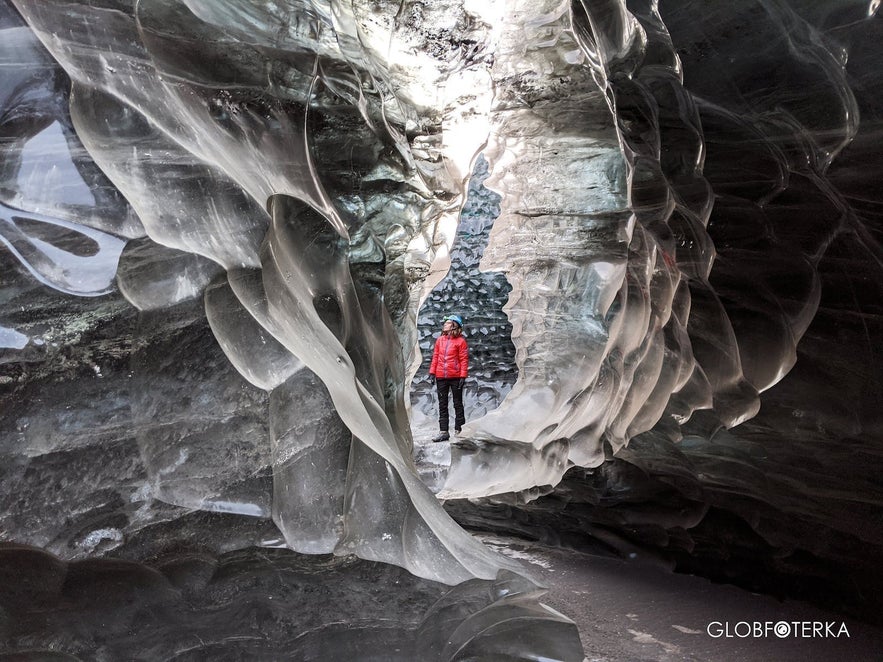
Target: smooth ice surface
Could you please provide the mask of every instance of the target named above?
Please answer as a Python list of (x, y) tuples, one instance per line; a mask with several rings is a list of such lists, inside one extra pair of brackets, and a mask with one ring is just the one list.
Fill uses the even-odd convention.
[(505, 572), (493, 580), (471, 580), (453, 588), (407, 575), (400, 568), (358, 560), (298, 556), (286, 550), (248, 549), (221, 555), (205, 553), (166, 554), (147, 564), (124, 559), (65, 562), (34, 548), (0, 544), (0, 602), (7, 614), (1, 651), (21, 660), (98, 658), (105, 659), (194, 660), (290, 659), (307, 660), (430, 660), (497, 659), (578, 662), (584, 657), (575, 624), (539, 601), (544, 592), (524, 578)]
[[(766, 574), (835, 576), (827, 563), (869, 572), (880, 545), (880, 286), (880, 26), (876, 2), (527, 2), (337, 2), (4, 0), (0, 5), (0, 213), (3, 369), (4, 532), (70, 559), (102, 553), (185, 512), (271, 518), (289, 547), (303, 552), (349, 554), (397, 564), (427, 579), (455, 583), (518, 567), (472, 540), (448, 515), (415, 468), (412, 419), (425, 434), (433, 408), (422, 390), (409, 420), (405, 385), (423, 380), (417, 319), (435, 325), (443, 303), (428, 296), (456, 261), (453, 309), (465, 311), (467, 335), (474, 339), (501, 318), (481, 313), (503, 299), (509, 339), (497, 357), (487, 343), (470, 379), (472, 417), (429, 484), (443, 497), (490, 498), (480, 515), (457, 503), (449, 510), (484, 526), (506, 507), (523, 514), (576, 510), (556, 525), (580, 525), (617, 550), (652, 549), (682, 564), (703, 557), (724, 577), (719, 559), (767, 558)], [(488, 161), (485, 187), (499, 196), (481, 220), (457, 226), (478, 152)], [(474, 274), (478, 254), (455, 244), (458, 228), (479, 227), (489, 234), (479, 262), (489, 281)], [(100, 460), (90, 482), (76, 471)]]
[[(229, 3), (222, 9), (171, 2), (112, 8), (21, 3), (17, 7), (72, 79), (71, 116), (80, 138), (138, 215), (146, 235), (159, 245), (212, 260), (228, 272), (206, 291), (206, 314), (222, 349), (246, 380), (268, 392), (285, 387), (304, 366), (320, 378), (330, 397), (318, 406), (335, 408), (349, 433), (327, 445), (327, 426), (307, 448), (315, 455), (309, 471), (319, 479), (327, 462), (348, 472), (334, 492), (337, 512), (321, 515), (314, 499), (294, 496), (285, 438), (291, 426), (275, 419), (290, 416), (285, 405), (269, 406), (276, 460), (273, 516), (294, 549), (346, 552), (397, 563), (425, 576), (455, 583), (471, 576), (489, 577), (511, 564), (477, 544), (452, 522), (414, 472), (402, 395), (403, 340), (413, 336), (409, 317), (423, 281), (405, 268), (416, 261), (429, 265), (446, 236), (433, 237), (436, 227), (453, 226), (459, 193), (482, 135), (473, 125), (476, 111), (463, 101), (429, 113), (423, 130), (405, 140), (408, 119), (438, 99), (433, 80), (452, 75), (451, 92), (467, 79), (487, 77), (485, 68), (419, 54), (408, 69), (390, 69), (388, 61), (378, 58), (371, 40), (393, 36), (390, 26), (363, 25), (364, 7), (349, 17), (319, 6), (304, 25), (289, 20), (307, 9), (298, 3), (264, 12), (244, 3)], [(208, 422), (190, 433), (177, 426), (142, 426), (141, 444), (158, 498), (182, 506), (256, 515), (268, 513), (262, 498), (218, 499), (226, 489), (208, 472), (202, 449), (214, 435)], [(173, 286), (145, 284), (168, 275), (132, 265), (132, 253), (120, 268), (127, 275), (122, 290), (142, 311), (170, 305), (193, 296), (212, 274), (188, 269), (179, 257), (164, 263), (182, 273)], [(354, 134), (358, 165), (325, 145), (340, 125)], [(393, 184), (403, 198), (400, 212), (383, 210), (371, 200)], [(136, 409), (153, 418), (159, 412), (148, 393), (141, 394)], [(360, 199), (353, 196), (354, 176), (377, 188)], [(280, 17), (292, 27), (288, 36), (276, 34)], [(490, 97), (490, 88), (478, 86), (475, 104)], [(383, 98), (388, 84), (398, 89), (399, 101)], [(315, 415), (303, 399), (299, 422)], [(447, 22), (458, 15), (446, 6), (437, 15)], [(383, 488), (368, 501), (363, 494), (367, 485)], [(238, 434), (249, 437), (262, 432), (245, 426)], [(352, 93), (367, 83), (378, 91)], [(267, 87), (264, 69), (274, 70)], [(283, 391), (296, 402), (299, 391)]]

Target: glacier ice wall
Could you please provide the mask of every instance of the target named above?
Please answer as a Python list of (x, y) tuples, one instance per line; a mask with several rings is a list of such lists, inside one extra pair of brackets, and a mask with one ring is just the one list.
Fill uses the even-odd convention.
[[(476, 149), (475, 106), (488, 98), (480, 56), (452, 61), (418, 53), (406, 67), (391, 66), (381, 47), (399, 37), (392, 7), (380, 14), (356, 7), (348, 14), (330, 6), (191, 3), (58, 7), (41, 3), (20, 3), (18, 9), (71, 78), (70, 114), (80, 140), (137, 214), (145, 235), (160, 246), (194, 256), (177, 266), (174, 288), (155, 284), (154, 274), (133, 251), (120, 254), (121, 291), (141, 310), (156, 310), (205, 289), (206, 315), (219, 344), (243, 377), (270, 393), (268, 426), (274, 476), (272, 515), (294, 550), (315, 552), (344, 551), (400, 564), (418, 574), (454, 582), (473, 576), (491, 577), (510, 563), (491, 554), (456, 527), (414, 472), (402, 395), (407, 340), (413, 338), (412, 307), (437, 250), (456, 223), (459, 195)], [(188, 463), (205, 470), (206, 447), (200, 453), (195, 438), (178, 444), (175, 429), (157, 430), (146, 424), (138, 440), (158, 497), (176, 505), (266, 515), (266, 503), (209, 498), (212, 478), (193, 479)], [(309, 424), (288, 409), (294, 402), (298, 408), (335, 409), (338, 415)], [(165, 414), (146, 397), (135, 402), (136, 418), (152, 420)], [(446, 79), (447, 94), (459, 96), (456, 106), (439, 97), (438, 81)], [(317, 480), (334, 506), (315, 505)], [(443, 6), (435, 12), (443, 22), (464, 18)], [(299, 374), (304, 367), (321, 378), (323, 387)], [(477, 91), (468, 104), (460, 88), (465, 84)], [(337, 140), (342, 133), (349, 145), (343, 152)]]
[[(877, 521), (883, 504), (879, 475), (881, 370), (879, 361), (881, 269), (879, 188), (867, 179), (880, 168), (879, 48), (880, 26), (876, 3), (682, 3), (628, 4), (632, 18), (613, 12), (605, 21), (636, 21), (646, 39), (640, 59), (624, 51), (599, 63), (629, 170), (629, 204), (649, 253), (629, 253), (629, 266), (662, 251), (654, 279), (673, 264), (669, 277), (647, 290), (671, 306), (661, 384), (675, 365), (687, 381), (660, 400), (662, 416), (646, 433), (635, 425), (629, 443), (597, 469), (573, 469), (549, 496), (521, 505), (538, 491), (450, 507), (460, 521), (630, 556), (651, 553), (683, 569), (766, 590), (813, 596), (824, 592), (833, 604), (873, 603), (880, 580), (875, 559), (880, 549)], [(468, 462), (480, 467), (499, 452), (490, 446), (469, 452)], [(544, 334), (560, 320), (544, 314), (529, 320), (534, 333)], [(512, 221), (532, 231), (522, 214)], [(540, 364), (540, 378), (549, 376), (548, 364)], [(529, 389), (519, 405), (530, 407)], [(511, 259), (530, 259), (526, 250)]]
[[(26, 485), (31, 458), (96, 445), (80, 428), (92, 424), (120, 443), (120, 429), (131, 421), (138, 460), (122, 449), (116, 457), (133, 479), (125, 498), (106, 476), (111, 526), (82, 525), (73, 537), (49, 514), (35, 524), (25, 503), (6, 518), (16, 535), (69, 557), (111, 547), (130, 532), (176, 516), (176, 509), (272, 517), (290, 547), (303, 552), (348, 552), (401, 565), (420, 575), (452, 583), (512, 566), (466, 537), (416, 477), (404, 389), (418, 368), (416, 321), (419, 304), (445, 274), (473, 161), (483, 151), (501, 205), (480, 265), (506, 275), (511, 291), (505, 309), (515, 350), (516, 380), (487, 379), (496, 407), (466, 425), (475, 452), (456, 453), (444, 494), (471, 498), (514, 493), (523, 501), (550, 490), (574, 467), (591, 470), (617, 458), (663, 474), (698, 503), (674, 519), (681, 530), (695, 528), (710, 504), (738, 513), (778, 549), (807, 544), (775, 526), (793, 514), (831, 526), (853, 497), (831, 485), (814, 493), (812, 512), (796, 505), (810, 477), (793, 478), (790, 452), (775, 453), (772, 465), (739, 447), (738, 430), (785, 435), (800, 428), (763, 417), (764, 394), (790, 389), (789, 374), (810, 383), (799, 362), (800, 349), (841, 337), (870, 368), (853, 379), (812, 354), (803, 364), (821, 380), (846, 379), (860, 404), (846, 402), (833, 443), (864, 436), (881, 428), (870, 402), (881, 389), (873, 346), (879, 335), (879, 195), (874, 192), (879, 130), (876, 3), (722, 2), (423, 2), (55, 1), (17, 0), (3, 8), (0, 236), (12, 259), (40, 282), (66, 295), (93, 296), (74, 318), (46, 329), (59, 304), (10, 279), (6, 302), (42, 310), (36, 323), (10, 310), (1, 327), (16, 413), (6, 418), (12, 474)], [(82, 380), (80, 366), (116, 387), (83, 386), (102, 403), (78, 418), (56, 403), (22, 402), (48, 379)], [(104, 367), (91, 354), (48, 367), (60, 349), (107, 323), (129, 339)], [(856, 500), (868, 507), (847, 532), (862, 541), (882, 499), (872, 479), (864, 477)], [(763, 519), (720, 494), (754, 497), (771, 507)], [(864, 337), (836, 321), (854, 317), (863, 321)], [(792, 417), (805, 410), (801, 386), (791, 400)], [(467, 284), (462, 300), (483, 302)], [(111, 294), (114, 285), (137, 313)]]

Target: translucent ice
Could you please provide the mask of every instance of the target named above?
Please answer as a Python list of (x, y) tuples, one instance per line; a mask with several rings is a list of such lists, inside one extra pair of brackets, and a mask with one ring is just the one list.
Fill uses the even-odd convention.
[[(464, 431), (472, 445), (454, 449), (443, 496), (470, 497), (525, 491), (526, 498), (557, 483), (570, 466), (596, 467), (650, 429), (676, 444), (693, 425), (709, 431), (738, 425), (758, 414), (760, 395), (786, 376), (822, 298), (819, 263), (839, 236), (854, 234), (879, 265), (878, 245), (825, 174), (858, 134), (859, 109), (847, 73), (847, 48), (816, 28), (803, 4), (755, 2), (750, 10), (715, 2), (706, 22), (691, 18), (706, 7), (686, 1), (662, 14), (656, 2), (405, 2), (65, 2), (14, 0), (29, 26), (4, 27), (1, 99), (9, 140), (0, 143), (0, 240), (37, 279), (63, 292), (95, 296), (116, 285), (137, 310), (143, 345), (132, 350), (135, 388), (128, 402), (152, 495), (174, 507), (273, 517), (292, 549), (345, 553), (399, 564), (422, 576), (447, 582), (493, 577), (512, 564), (480, 546), (454, 524), (416, 474), (404, 388), (418, 368), (415, 322), (419, 303), (445, 275), (472, 162), (483, 149), (500, 206), (481, 267), (505, 274), (512, 289), (506, 308), (518, 377), (496, 384)], [(199, 297), (217, 344), (204, 349), (208, 361), (188, 363), (188, 316)], [(775, 76), (748, 75), (737, 56), (748, 48)], [(866, 135), (843, 182), (859, 177), (874, 141)], [(705, 52), (734, 58), (725, 72), (709, 71)], [(156, 327), (170, 324), (181, 333), (156, 344)], [(178, 399), (183, 384), (198, 376), (208, 383)], [(822, 102), (803, 104), (805, 87)], [(464, 282), (463, 297), (483, 298)]]
[[(473, 580), (452, 588), (408, 575), (399, 568), (350, 558), (346, 560), (299, 556), (287, 550), (253, 548), (219, 555), (201, 552), (163, 554), (148, 564), (116, 559), (66, 562), (33, 548), (6, 544), (0, 547), (0, 602), (9, 615), (4, 621), (4, 654), (22, 659), (79, 658), (95, 655), (111, 659), (202, 660), (268, 659), (429, 661), (438, 662), (468, 659), (540, 660), (575, 662), (584, 659), (576, 626), (564, 616), (540, 603), (544, 591), (522, 577), (504, 572), (492, 580)], [(95, 537), (113, 532), (95, 531)]]

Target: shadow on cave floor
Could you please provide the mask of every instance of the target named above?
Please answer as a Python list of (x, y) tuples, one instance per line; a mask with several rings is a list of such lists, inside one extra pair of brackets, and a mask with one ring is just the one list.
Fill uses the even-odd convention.
[[(536, 579), (549, 589), (540, 601), (572, 619), (577, 624), (587, 660), (611, 662), (654, 660), (659, 662), (721, 660), (743, 660), (749, 662), (823, 660), (878, 660), (883, 649), (883, 629), (799, 601), (781, 600), (694, 576), (676, 573), (649, 563), (606, 558), (513, 538), (478, 535), (484, 543), (506, 555), (521, 560)], [(774, 628), (783, 622), (789, 631), (785, 637), (776, 636)], [(763, 636), (753, 636), (757, 627), (764, 631)]]
[[(540, 601), (576, 622), (588, 661), (623, 662), (637, 660), (677, 661), (723, 660), (738, 659), (748, 661), (830, 659), (876, 660), (883, 649), (883, 629), (797, 600), (784, 600), (688, 574), (676, 573), (649, 560), (626, 561), (543, 544), (518, 537), (506, 537), (473, 531), (473, 535), (498, 552), (521, 561), (532, 576), (549, 590)], [(421, 479), (436, 493), (441, 490), (451, 459), (451, 444), (468, 446), (469, 439), (432, 443), (436, 428), (422, 426), (413, 430), (415, 459)], [(783, 622), (790, 633), (779, 637), (774, 629)], [(512, 529), (518, 529), (517, 515), (513, 515)]]

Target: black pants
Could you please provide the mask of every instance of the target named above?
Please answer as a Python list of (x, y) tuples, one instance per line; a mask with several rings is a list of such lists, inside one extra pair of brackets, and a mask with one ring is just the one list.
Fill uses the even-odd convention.
[(449, 428), (449, 418), (448, 395), (450, 390), (453, 397), (455, 420), (455, 429), (459, 431), (465, 423), (465, 418), (463, 400), (463, 389), (459, 378), (437, 378), (436, 383), (438, 395), (439, 407), (439, 427), (441, 431), (447, 432)]

